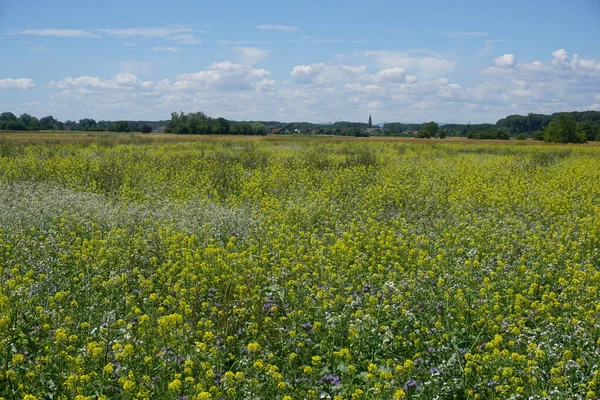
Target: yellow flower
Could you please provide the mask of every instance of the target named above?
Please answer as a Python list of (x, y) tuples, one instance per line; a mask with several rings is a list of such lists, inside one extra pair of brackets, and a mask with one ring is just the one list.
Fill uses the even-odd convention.
[(178, 379), (175, 379), (168, 384), (168, 389), (171, 391), (176, 392), (180, 392), (182, 388), (182, 381)]
[(103, 372), (107, 374), (112, 374), (114, 370), (114, 365), (111, 363), (107, 363), (103, 368)]
[(261, 347), (260, 344), (259, 344), (255, 342), (252, 342), (247, 345), (247, 349), (248, 353), (254, 353), (260, 350)]

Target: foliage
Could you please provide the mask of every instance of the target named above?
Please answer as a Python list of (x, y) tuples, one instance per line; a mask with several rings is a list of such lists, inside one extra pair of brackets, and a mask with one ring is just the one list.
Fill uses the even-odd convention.
[(131, 129), (127, 121), (116, 121), (109, 129), (109, 131), (114, 132), (131, 132)]
[(558, 116), (548, 125), (544, 131), (544, 141), (556, 143), (582, 143), (586, 141), (586, 135), (574, 117), (565, 113)]
[(432, 121), (422, 125), (421, 129), (418, 131), (416, 137), (421, 138), (431, 138), (436, 136), (438, 132), (439, 128), (438, 124)]
[(144, 124), (141, 129), (141, 133), (146, 133), (144, 134), (152, 133), (153, 131), (152, 125)]
[(517, 140), (524, 140), (528, 139), (528, 135), (524, 133), (520, 133), (518, 134), (513, 137)]
[(506, 131), (496, 128), (491, 128), (486, 130), (477, 132), (473, 131), (469, 132), (468, 138), (471, 139), (498, 140), (509, 140), (510, 138)]
[(0, 397), (12, 398), (302, 399), (504, 398), (563, 399), (598, 398), (600, 379), (599, 274), (600, 252), (600, 151), (599, 147), (463, 143), (267, 138), (181, 138), (155, 141), (148, 136), (110, 135), (85, 135), (85, 141), (23, 140), (0, 134)]

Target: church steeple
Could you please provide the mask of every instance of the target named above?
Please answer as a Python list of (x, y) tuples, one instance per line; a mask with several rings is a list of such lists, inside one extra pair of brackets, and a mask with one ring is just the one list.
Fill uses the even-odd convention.
[(370, 128), (372, 128), (372, 120), (371, 115), (369, 115), (368, 126)]

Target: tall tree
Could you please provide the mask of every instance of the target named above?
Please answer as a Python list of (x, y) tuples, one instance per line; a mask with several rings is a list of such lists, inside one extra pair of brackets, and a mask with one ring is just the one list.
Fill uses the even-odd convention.
[(436, 136), (439, 129), (439, 125), (432, 121), (422, 125), (421, 129), (417, 132), (417, 137), (422, 138), (429, 138), (434, 137)]
[(556, 143), (582, 143), (586, 141), (586, 136), (579, 124), (572, 115), (566, 113), (562, 113), (552, 120), (552, 121), (544, 131), (544, 141)]

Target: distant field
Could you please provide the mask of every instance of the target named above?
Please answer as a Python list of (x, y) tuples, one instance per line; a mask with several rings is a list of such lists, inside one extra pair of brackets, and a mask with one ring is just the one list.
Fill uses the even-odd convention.
[[(97, 132), (63, 131), (38, 131), (34, 132), (12, 131), (0, 131), (0, 140), (9, 141), (17, 140), (23, 143), (79, 142), (96, 142), (109, 144), (122, 143), (146, 143), (156, 141), (171, 141), (184, 142), (207, 141), (254, 141), (307, 140), (354, 141), (412, 142), (416, 143), (425, 142), (437, 143), (492, 144), (499, 144), (506, 145), (507, 143), (523, 145), (544, 145), (543, 141), (525, 140), (475, 140), (462, 137), (450, 137), (443, 139), (423, 139), (388, 136), (375, 136), (364, 138), (341, 136), (315, 135), (279, 135), (257, 136), (213, 135), (185, 135), (154, 133), (150, 134), (132, 133)], [(584, 146), (600, 146), (600, 142), (589, 142)]]
[(560, 146), (531, 141), (490, 142), (461, 139), (427, 140), (393, 138), (249, 137), (184, 136), (73, 132), (0, 133), (0, 398), (130, 399), (387, 399), (596, 398), (600, 397), (600, 149), (596, 145)]

